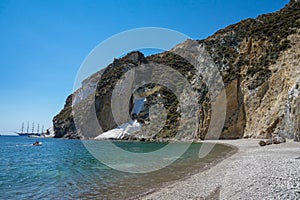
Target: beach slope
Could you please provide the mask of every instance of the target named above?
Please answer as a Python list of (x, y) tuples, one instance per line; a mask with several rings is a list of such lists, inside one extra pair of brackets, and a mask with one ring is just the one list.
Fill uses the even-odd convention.
[(230, 157), (221, 162), (209, 169), (203, 172), (195, 174), (186, 179), (178, 181), (170, 185), (152, 193), (139, 198), (142, 199), (172, 199), (176, 200), (199, 199), (300, 199), (300, 143), (289, 142), (287, 143), (262, 147), (258, 146), (258, 140), (244, 140), (206, 141), (209, 142), (214, 142), (232, 145), (238, 147), (238, 152)]

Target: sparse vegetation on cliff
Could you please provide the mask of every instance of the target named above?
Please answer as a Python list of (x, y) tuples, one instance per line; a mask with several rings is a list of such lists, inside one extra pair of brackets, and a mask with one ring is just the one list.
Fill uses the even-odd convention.
[[(294, 69), (292, 65), (287, 65), (284, 72), (272, 69), (284, 53), (298, 45), (297, 40), (289, 40), (290, 36), (299, 34), (300, 26), (300, 3), (292, 0), (286, 7), (275, 13), (261, 15), (254, 19), (247, 19), (218, 31), (213, 35), (204, 40), (196, 41), (204, 46), (221, 73), (225, 84), (227, 97), (227, 111), (225, 124), (220, 138), (230, 138), (253, 137), (257, 136), (268, 137), (278, 133), (277, 129), (284, 126), (284, 118), (281, 110), (275, 111), (259, 133), (249, 133), (250, 124), (253, 123), (252, 115), (254, 115), (259, 106), (264, 106), (263, 98), (267, 98), (269, 104), (273, 104), (276, 98), (269, 97), (275, 95), (282, 97), (281, 101), (276, 108), (281, 109), (285, 106), (287, 100), (284, 96), (293, 81), (283, 83), (284, 80), (280, 80), (286, 88), (274, 89), (269, 80), (273, 84), (278, 82), (277, 76), (283, 76), (282, 74), (289, 72), (289, 68)], [(171, 51), (170, 51), (146, 57), (140, 52), (133, 52), (120, 59), (117, 59), (104, 70), (96, 90), (96, 113), (100, 124), (104, 131), (108, 130), (116, 126), (110, 109), (112, 92), (118, 81), (125, 73), (141, 64), (148, 64), (155, 63), (171, 67), (184, 76), (193, 85), (193, 89), (197, 92), (198, 96), (197, 100), (201, 109), (199, 114), (201, 126), (195, 136), (202, 139), (204, 138), (210, 118), (210, 103), (207, 87), (200, 83), (194, 84), (196, 78), (195, 69), (188, 61)], [(176, 132), (180, 116), (177, 111), (178, 107), (178, 100), (174, 94), (163, 87), (148, 97), (148, 101), (139, 119), (142, 123), (148, 117), (147, 108), (158, 99), (154, 95), (160, 94), (167, 100), (165, 105), (168, 112), (166, 124), (161, 132), (154, 137), (161, 138), (172, 138)], [(72, 116), (70, 100), (70, 95), (63, 110), (53, 119), (55, 132), (57, 137), (68, 137), (76, 132)], [(149, 89), (156, 86), (147, 85)], [(289, 59), (296, 59), (300, 59), (295, 57)], [(275, 94), (270, 93), (271, 89)], [(274, 126), (274, 121), (278, 122)]]
[(280, 11), (274, 13), (261, 15), (254, 19), (246, 19), (237, 24), (231, 25), (217, 32), (212, 36), (207, 39), (199, 41), (204, 43), (208, 51), (219, 68), (223, 73), (225, 83), (239, 77), (243, 67), (248, 66), (246, 76), (251, 77), (255, 77), (253, 84), (249, 85), (249, 89), (254, 89), (261, 85), (271, 74), (271, 72), (268, 68), (269, 64), (274, 64), (278, 58), (281, 52), (285, 50), (291, 46), (290, 42), (286, 37), (295, 33), (300, 27), (300, 4), (296, 2), (292, 2)]

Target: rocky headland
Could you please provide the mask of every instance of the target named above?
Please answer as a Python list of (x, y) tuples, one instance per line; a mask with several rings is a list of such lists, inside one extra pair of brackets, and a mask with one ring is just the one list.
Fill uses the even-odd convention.
[[(261, 15), (254, 19), (247, 19), (223, 29), (204, 40), (188, 40), (183, 43), (179, 44), (169, 51), (145, 57), (141, 52), (132, 52), (122, 58), (114, 60), (110, 65), (91, 76), (82, 82), (82, 87), (68, 97), (64, 107), (53, 119), (55, 137), (72, 138), (78, 139), (83, 138), (92, 139), (131, 120), (130, 113), (134, 107), (134, 95), (123, 95), (124, 91), (130, 91), (132, 82), (124, 83), (119, 81), (126, 72), (139, 66), (155, 64), (169, 66), (184, 76), (192, 86), (197, 95), (197, 102), (199, 106), (198, 119), (195, 130), (190, 139), (198, 140), (209, 139), (232, 139), (249, 138), (270, 139), (278, 137), (300, 141), (300, 69), (299, 65), (300, 57), (300, 2), (293, 0), (278, 12)], [(155, 84), (148, 84), (135, 93), (148, 99), (143, 108), (134, 118), (142, 124), (142, 128), (131, 136), (125, 135), (121, 139), (134, 139), (155, 141), (170, 140), (175, 137), (181, 117), (178, 111), (178, 100), (172, 92), (166, 88)], [(210, 123), (213, 100), (201, 75), (208, 72), (195, 70), (192, 59), (186, 59), (183, 52), (190, 52), (199, 47), (206, 50), (202, 55), (203, 60), (210, 60), (216, 65), (223, 80), (227, 99), (225, 122), (220, 135), (216, 138), (207, 136), (208, 127)], [(146, 128), (149, 121), (149, 109), (153, 103), (162, 103), (167, 111), (165, 125), (154, 135), (148, 135)], [(97, 116), (97, 122), (93, 121), (88, 118), (77, 118), (77, 123), (86, 124), (88, 130), (92, 122), (101, 124), (101, 130), (90, 130), (94, 135), (85, 136), (82, 130), (78, 130), (75, 125), (73, 113), (74, 105), (82, 114), (94, 109)], [(111, 110), (111, 99), (114, 88), (121, 84), (125, 86), (119, 92), (129, 105), (129, 111), (120, 106), (120, 113), (126, 113), (117, 117), (117, 122)], [(91, 106), (90, 102), (95, 98), (95, 104)]]

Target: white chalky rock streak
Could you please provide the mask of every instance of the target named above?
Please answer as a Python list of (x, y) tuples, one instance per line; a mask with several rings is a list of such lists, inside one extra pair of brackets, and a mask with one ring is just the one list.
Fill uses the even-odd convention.
[(120, 139), (126, 135), (129, 135), (138, 131), (141, 129), (141, 124), (136, 120), (128, 123), (125, 123), (121, 125), (116, 128), (103, 133), (95, 138), (96, 139)]
[[(133, 134), (134, 133), (140, 131), (142, 127), (140, 123), (136, 120), (131, 120), (127, 123), (125, 123), (119, 126), (118, 127), (103, 133), (96, 137), (94, 138), (97, 139), (122, 139), (124, 136)], [(143, 109), (146, 98), (135, 98), (134, 101), (134, 106), (131, 114), (139, 114)]]

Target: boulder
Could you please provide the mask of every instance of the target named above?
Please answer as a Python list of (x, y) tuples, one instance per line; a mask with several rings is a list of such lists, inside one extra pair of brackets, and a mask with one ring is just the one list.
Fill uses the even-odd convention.
[(268, 139), (270, 140), (266, 140), (266, 145), (270, 145), (273, 144), (273, 143), (272, 139)]
[(277, 136), (278, 137), (274, 137), (272, 141), (273, 141), (273, 144), (278, 144), (287, 142), (285, 141), (287, 140), (283, 137)]
[(262, 140), (260, 142), (259, 140), (259, 145), (262, 146), (266, 146), (266, 142)]

